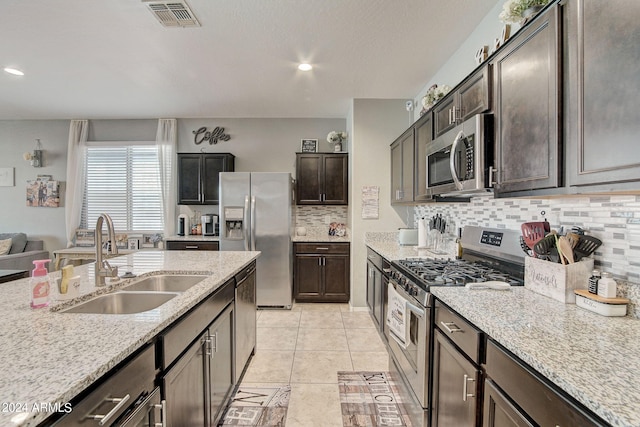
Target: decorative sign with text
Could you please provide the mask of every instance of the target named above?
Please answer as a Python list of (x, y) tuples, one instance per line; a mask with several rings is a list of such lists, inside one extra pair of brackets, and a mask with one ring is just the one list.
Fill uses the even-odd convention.
[(194, 142), (197, 146), (206, 141), (208, 141), (210, 145), (216, 144), (220, 141), (227, 141), (230, 139), (230, 135), (224, 133), (225, 130), (224, 127), (217, 127), (212, 131), (207, 131), (207, 127), (202, 127), (197, 130), (191, 131), (194, 135)]

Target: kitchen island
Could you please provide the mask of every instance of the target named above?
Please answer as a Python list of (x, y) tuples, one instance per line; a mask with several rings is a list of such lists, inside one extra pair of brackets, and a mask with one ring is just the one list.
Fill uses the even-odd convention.
[[(582, 309), (573, 304), (565, 304), (521, 287), (513, 287), (508, 291), (469, 289), (462, 287), (443, 287), (433, 286), (430, 291), (436, 298), (455, 311), (560, 389), (611, 425), (631, 427), (640, 425), (640, 377), (635, 373), (640, 363), (640, 320), (634, 317), (605, 317)], [(412, 246), (401, 246), (392, 238), (376, 238), (379, 233), (375, 233), (366, 241), (366, 245), (390, 261), (411, 257), (426, 258), (434, 257), (429, 251)]]
[[(142, 251), (108, 260), (112, 265), (120, 267), (121, 274), (129, 270), (139, 277), (125, 280), (99, 288), (94, 287), (94, 263), (78, 267), (74, 270), (81, 278), (80, 297), (72, 301), (54, 301), (59, 296), (55, 288), (52, 293), (53, 300), (50, 308), (31, 309), (29, 305), (29, 278), (3, 284), (0, 309), (3, 313), (0, 334), (3, 344), (0, 352), (3, 362), (3, 368), (0, 373), (0, 395), (1, 399), (0, 425), (7, 426), (15, 425), (36, 426), (52, 414), (45, 409), (57, 406), (62, 408), (75, 397), (148, 342), (212, 293), (259, 256), (260, 252), (220, 252)], [(120, 288), (142, 276), (155, 273), (205, 274), (206, 279), (153, 310), (134, 314), (77, 314), (56, 312), (78, 302)], [(61, 274), (51, 273), (52, 283)]]

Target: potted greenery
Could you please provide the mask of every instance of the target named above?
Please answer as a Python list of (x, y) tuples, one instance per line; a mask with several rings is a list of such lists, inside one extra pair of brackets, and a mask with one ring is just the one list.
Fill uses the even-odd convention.
[(529, 19), (539, 12), (543, 7), (549, 3), (549, 0), (507, 0), (503, 6), (503, 10), (499, 16), (500, 20), (504, 23), (519, 23), (524, 24)]

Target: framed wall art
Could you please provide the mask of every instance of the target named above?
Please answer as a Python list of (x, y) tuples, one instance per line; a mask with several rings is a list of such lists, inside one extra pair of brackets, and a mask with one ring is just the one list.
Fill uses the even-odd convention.
[(301, 152), (308, 152), (313, 153), (317, 152), (318, 146), (318, 140), (316, 139), (302, 139), (301, 142)]

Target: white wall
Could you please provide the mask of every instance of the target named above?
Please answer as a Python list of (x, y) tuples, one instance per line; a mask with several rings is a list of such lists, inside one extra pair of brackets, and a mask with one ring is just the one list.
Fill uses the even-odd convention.
[[(64, 193), (65, 185), (61, 182), (61, 208), (26, 207), (26, 181), (36, 179), (37, 175), (51, 175), (54, 179), (65, 182), (66, 178), (66, 156), (69, 127), (69, 120), (42, 120), (38, 121), (26, 120), (24, 121), (0, 121), (0, 167), (15, 168), (14, 178), (15, 187), (0, 187), (0, 232), (25, 232), (30, 239), (44, 240), (45, 249), (49, 251), (65, 246), (66, 242), (65, 234)], [(23, 152), (33, 152), (36, 137), (40, 139), (44, 150), (44, 167), (35, 168), (23, 159)]]
[[(366, 248), (364, 240), (367, 231), (393, 231), (404, 226), (404, 221), (407, 216), (413, 217), (413, 207), (396, 210), (390, 206), (390, 169), (389, 146), (412, 122), (412, 113), (406, 111), (405, 105), (406, 99), (354, 99), (348, 120), (352, 139), (350, 162), (350, 172), (349, 205), (351, 229), (351, 305), (355, 307), (366, 307)], [(362, 202), (361, 193), (363, 186), (379, 186), (379, 219), (361, 219)], [(411, 215), (406, 215), (409, 208)]]
[[(69, 125), (69, 120), (17, 120), (13, 121), (0, 121), (0, 167), (15, 167), (15, 187), (0, 187), (0, 232), (25, 232), (28, 236), (44, 240), (46, 250), (51, 252), (66, 246), (65, 229), (64, 200), (66, 173), (66, 159)], [(204, 147), (207, 152), (232, 152), (236, 157), (236, 171), (288, 171), (295, 175), (295, 152), (300, 150), (300, 140), (309, 138), (318, 139), (319, 151), (332, 151), (325, 137), (331, 130), (346, 130), (346, 119), (178, 119), (178, 152), (197, 152)], [(96, 141), (121, 140), (130, 141), (144, 141), (155, 140), (158, 119), (138, 120), (90, 120), (88, 140)], [(61, 186), (61, 208), (26, 207), (26, 180), (35, 179), (38, 174), (47, 174), (63, 182)], [(198, 146), (194, 144), (192, 131), (203, 126), (212, 129), (221, 125), (231, 136), (231, 140), (215, 145), (203, 144)], [(36, 138), (40, 138), (45, 152), (45, 168), (33, 168), (21, 157), (24, 152), (33, 150)], [(216, 207), (199, 207), (200, 212), (213, 212)], [(343, 149), (349, 150), (349, 140)]]
[[(452, 88), (458, 84), (478, 66), (475, 62), (475, 52), (484, 45), (488, 46), (491, 53), (494, 40), (500, 37), (502, 30), (503, 24), (498, 17), (501, 11), (505, 0), (497, 0), (496, 4), (493, 8), (485, 17), (468, 38), (450, 58), (441, 69), (432, 76), (426, 76), (428, 80), (424, 87), (415, 97), (416, 107), (414, 115), (414, 120), (419, 119), (419, 112), (422, 107), (422, 99), (428, 88), (435, 84), (439, 86), (448, 85)], [(511, 26), (511, 34), (515, 33), (520, 26), (516, 24)]]

